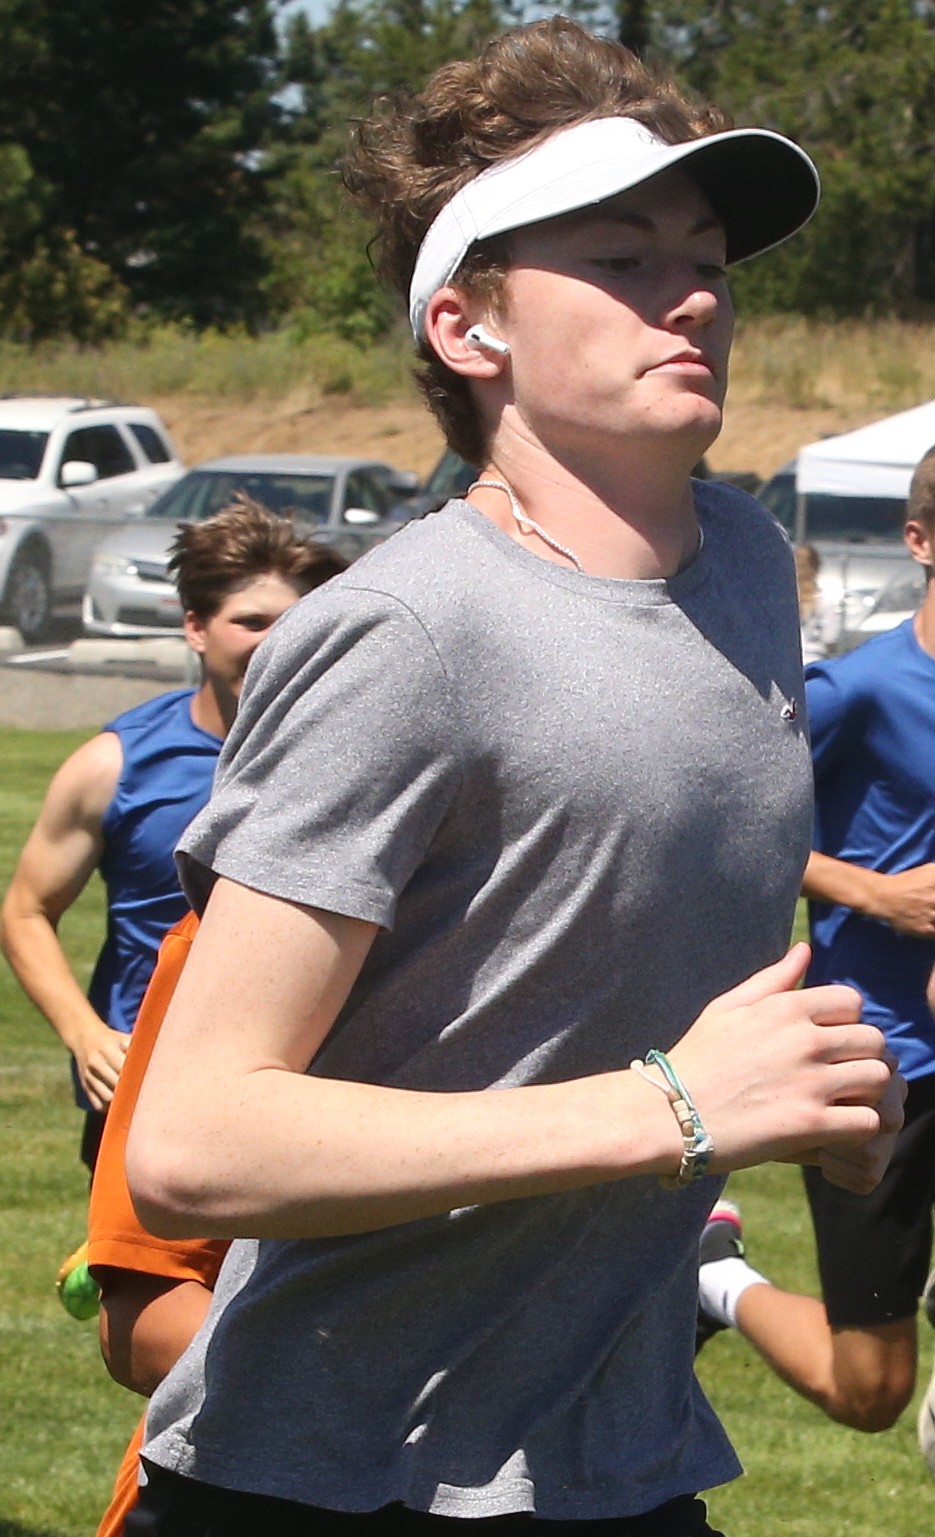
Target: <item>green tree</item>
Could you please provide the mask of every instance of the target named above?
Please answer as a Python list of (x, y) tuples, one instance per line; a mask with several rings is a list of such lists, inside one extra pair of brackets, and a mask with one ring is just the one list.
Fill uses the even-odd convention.
[(292, 84), (290, 152), (277, 185), (266, 230), (272, 270), (268, 290), (273, 306), (296, 314), (301, 335), (325, 328), (364, 344), (387, 330), (398, 313), (395, 304), (374, 276), (367, 250), (368, 228), (347, 202), (340, 187), (339, 168), (350, 121), (365, 114), (379, 95), (418, 88), (440, 63), (473, 54), (503, 27), (506, 14), (497, 0), (390, 0), (340, 0), (323, 24), (314, 28), (303, 14), (293, 18), (287, 32), (285, 73)]
[(704, 95), (727, 107), (738, 122), (770, 127), (791, 135), (814, 156), (825, 187), (821, 208), (804, 236), (738, 274), (737, 290), (746, 307), (835, 314), (882, 312), (908, 313), (935, 300), (935, 4), (930, 0), (765, 0), (746, 6), (734, 0), (661, 0), (655, 13), (650, 52), (667, 58)]
[(34, 173), (25, 149), (18, 144), (0, 144), (0, 333), (20, 340), (37, 341), (65, 333), (82, 342), (98, 342), (120, 331), (126, 320), (126, 294), (107, 266), (80, 249), (72, 231), (47, 229), (46, 192)]
[(283, 80), (273, 0), (152, 0), (139, 7), (117, 0), (0, 0), (0, 144), (21, 145), (42, 189), (50, 253), (58, 232), (72, 232), (80, 252), (109, 269), (139, 305), (204, 324), (259, 319), (264, 255), (257, 229), (270, 173), (269, 155), (282, 115), (276, 99)]

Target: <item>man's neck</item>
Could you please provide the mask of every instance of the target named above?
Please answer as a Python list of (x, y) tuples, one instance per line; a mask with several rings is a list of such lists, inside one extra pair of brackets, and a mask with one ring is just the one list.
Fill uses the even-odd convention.
[(926, 653), (935, 658), (935, 579), (929, 576), (923, 602), (914, 619), (914, 633), (919, 644)]
[[(586, 574), (621, 579), (669, 578), (691, 561), (698, 549), (699, 533), (689, 475), (690, 463), (650, 463), (648, 455), (634, 455), (629, 466), (617, 460), (603, 472), (593, 458), (580, 468), (535, 450), (532, 445), (508, 441), (495, 444), (492, 460), (481, 478), (506, 480), (512, 487), (524, 511), (576, 555)], [(475, 491), (470, 499), (507, 533), (516, 538), (516, 526), (505, 497), (494, 491)], [(537, 552), (550, 559), (545, 545)]]
[(190, 713), (193, 724), (199, 729), (223, 740), (226, 736), (232, 722), (226, 720), (213, 687), (208, 681), (203, 681), (191, 700)]

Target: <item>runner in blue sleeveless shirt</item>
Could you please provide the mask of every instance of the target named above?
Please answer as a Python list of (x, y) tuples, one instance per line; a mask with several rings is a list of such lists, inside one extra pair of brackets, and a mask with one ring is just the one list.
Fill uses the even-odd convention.
[[(2, 949), (23, 988), (71, 1052), (77, 1103), (85, 1112), (81, 1159), (93, 1170), (104, 1119), (162, 936), (187, 909), (175, 872), (173, 849), (184, 829), (209, 796), (218, 752), (234, 717), (247, 663), (272, 624), (298, 597), (340, 570), (344, 563), (330, 551), (298, 540), (291, 524), (246, 499), (204, 522), (183, 527), (176, 540), (171, 566), (179, 587), (186, 639), (201, 662), (202, 680), (198, 689), (168, 692), (120, 715), (67, 759), (53, 779), (38, 819), (24, 847), (2, 909)], [(107, 935), (86, 997), (58, 940), (57, 924), (98, 869), (107, 890)]]

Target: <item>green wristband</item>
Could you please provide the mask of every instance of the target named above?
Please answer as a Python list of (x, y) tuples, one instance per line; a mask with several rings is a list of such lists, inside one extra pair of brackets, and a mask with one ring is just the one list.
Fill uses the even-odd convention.
[(676, 1189), (684, 1187), (706, 1174), (710, 1158), (714, 1151), (713, 1139), (706, 1130), (694, 1100), (666, 1055), (657, 1049), (652, 1049), (646, 1053), (645, 1066), (658, 1068), (665, 1081), (664, 1091), (678, 1120), (683, 1140), (683, 1149), (678, 1172), (672, 1176), (660, 1176), (660, 1182), (667, 1188)]

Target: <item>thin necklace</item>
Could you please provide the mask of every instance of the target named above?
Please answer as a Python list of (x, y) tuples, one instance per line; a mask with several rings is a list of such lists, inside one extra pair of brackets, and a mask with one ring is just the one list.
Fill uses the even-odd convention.
[[(468, 488), (468, 496), (473, 489), (483, 487), (501, 490), (508, 496), (511, 512), (519, 529), (524, 535), (534, 531), (551, 549), (566, 557), (579, 573), (586, 574), (583, 565), (575, 553), (552, 536), (525, 512), (511, 486), (505, 481), (484, 479), (473, 482)], [(705, 536), (703, 527), (699, 523), (697, 544), (689, 563), (697, 559), (704, 547)]]
[(474, 489), (484, 487), (503, 491), (508, 498), (512, 515), (520, 532), (526, 535), (533, 532), (552, 549), (566, 558), (580, 574), (584, 574), (584, 567), (575, 553), (552, 536), (525, 512), (511, 486), (504, 480), (476, 480), (468, 489), (468, 494)]

